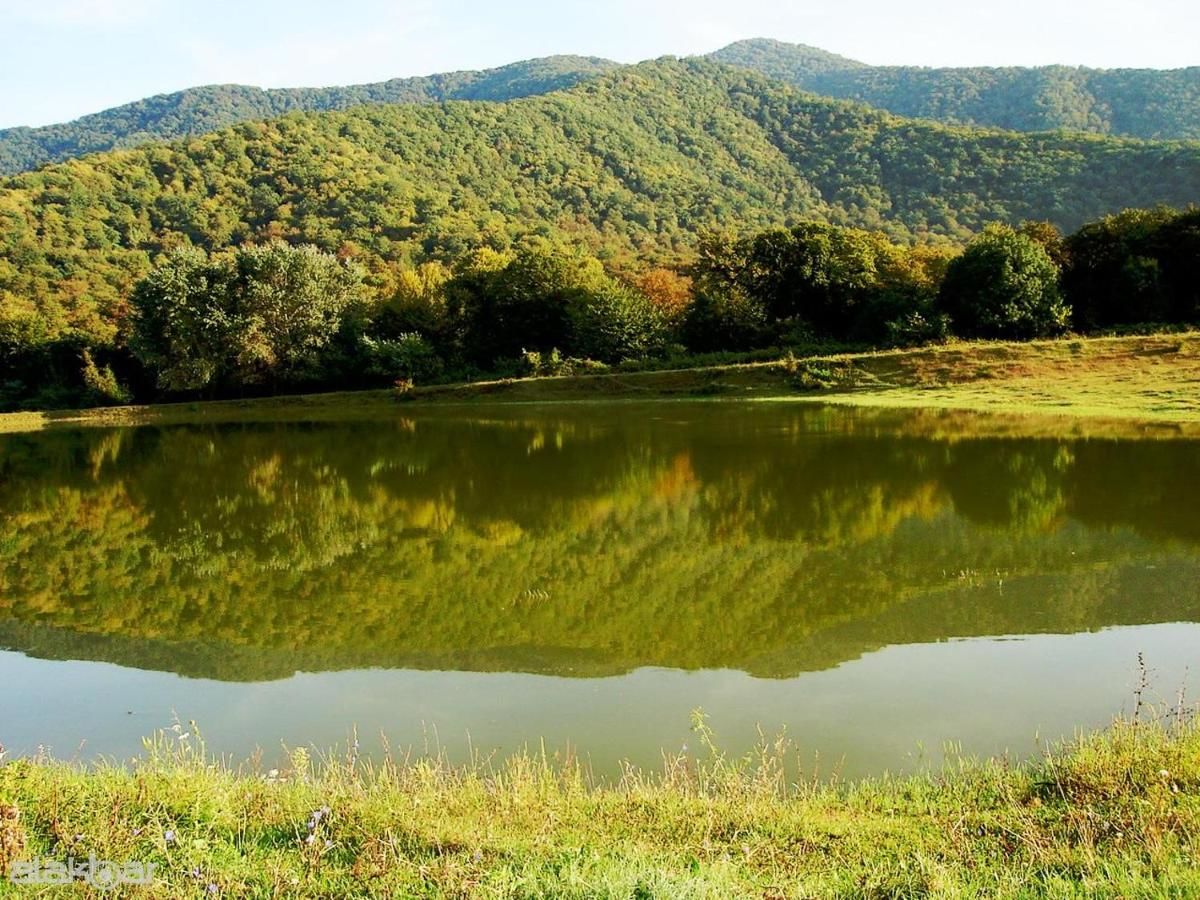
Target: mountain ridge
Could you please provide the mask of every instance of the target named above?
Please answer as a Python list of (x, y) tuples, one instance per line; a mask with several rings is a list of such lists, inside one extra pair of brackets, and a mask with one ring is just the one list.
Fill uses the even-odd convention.
[(297, 111), (336, 111), (361, 105), (442, 102), (450, 100), (505, 100), (535, 95), (568, 87), (617, 67), (618, 63), (596, 57), (557, 55), (521, 61), (490, 69), (464, 70), (345, 86), (269, 88), (233, 83), (203, 85), (151, 96), (61, 123), (35, 127), (19, 126), (0, 130), (0, 175), (13, 174), (92, 153), (205, 134), (246, 121), (267, 119)]
[[(823, 96), (860, 102), (906, 117), (1019, 131), (1064, 130), (1152, 139), (1200, 139), (1200, 67), (1173, 70), (1072, 68), (1067, 66), (946, 68), (874, 66), (811, 46), (761, 38), (739, 41), (699, 57), (753, 71)], [(459, 71), (346, 86), (266, 89), (238, 84), (205, 85), (145, 98), (62, 123), (33, 128), (21, 126), (0, 130), (0, 175), (17, 173), (90, 153), (209, 133), (241, 122), (266, 119), (296, 111), (333, 111), (366, 104), (423, 103), (468, 100), (507, 101), (566, 89), (624, 66), (599, 57), (560, 55), (520, 61), (492, 69)]]

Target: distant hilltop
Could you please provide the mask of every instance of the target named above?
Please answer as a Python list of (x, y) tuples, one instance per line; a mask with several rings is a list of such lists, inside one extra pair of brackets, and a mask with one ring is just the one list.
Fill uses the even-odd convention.
[(716, 61), (747, 68), (824, 96), (861, 101), (903, 116), (1024, 131), (1074, 131), (1152, 139), (1200, 139), (1200, 67), (1170, 70), (1136, 69), (1094, 69), (1062, 66), (941, 68), (872, 66), (811, 47), (764, 39), (737, 42), (709, 55)]

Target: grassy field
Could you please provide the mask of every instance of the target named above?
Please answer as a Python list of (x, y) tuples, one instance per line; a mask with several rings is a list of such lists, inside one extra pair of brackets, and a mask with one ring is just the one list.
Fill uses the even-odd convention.
[(369, 766), (346, 759), (316, 767), (299, 751), (286, 771), (235, 771), (205, 759), (194, 738), (171, 733), (154, 741), (137, 766), (86, 770), (59, 763), (24, 759), (0, 766), (0, 869), (25, 858), (155, 862), (155, 885), (138, 891), (143, 896), (484, 897), (845, 897), (992, 896), (1115, 897), (1200, 896), (1200, 734), (1196, 726), (1175, 718), (1172, 725), (1121, 721), (1106, 733), (1083, 737), (1030, 764), (964, 763), (942, 774), (836, 785), (784, 783), (785, 746), (772, 743), (745, 760), (728, 760), (705, 749), (706, 733), (698, 735), (699, 757), (675, 757), (654, 777), (630, 772), (620, 785), (594, 786), (571, 763), (524, 755), (497, 767), (456, 768), (435, 761)]
[(402, 402), (417, 404), (534, 403), (637, 399), (728, 399), (818, 401), (869, 407), (969, 410), (1026, 416), (1037, 415), (1200, 427), (1200, 332), (1179, 334), (1006, 343), (994, 342), (958, 343), (918, 349), (697, 368), (568, 377), (517, 379), (419, 388), (402, 397), (391, 391), (370, 391), (68, 411), (0, 414), (0, 433), (34, 430), (61, 424), (95, 425), (373, 417), (382, 406)]

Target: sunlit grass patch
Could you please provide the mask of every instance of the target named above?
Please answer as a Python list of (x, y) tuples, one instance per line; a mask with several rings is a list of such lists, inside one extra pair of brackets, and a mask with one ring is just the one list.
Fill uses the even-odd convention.
[(365, 761), (346, 754), (316, 762), (299, 750), (283, 770), (239, 769), (209, 757), (191, 729), (158, 734), (135, 765), (83, 768), (42, 759), (12, 761), (0, 767), (0, 810), (20, 810), (0, 839), (10, 856), (136, 858), (159, 865), (159, 879), (146, 896), (576, 896), (729, 897), (984, 895), (1120, 895), (1200, 891), (1195, 842), (1200, 826), (1200, 730), (1189, 721), (1120, 721), (1104, 733), (1083, 736), (1027, 765), (961, 760), (941, 773), (844, 783), (796, 779), (785, 740), (764, 741), (755, 753), (736, 759), (721, 754), (703, 718), (697, 720), (697, 752), (668, 758), (658, 773), (631, 770), (617, 783), (594, 783), (578, 764), (533, 754), (457, 767), (442, 759)]
[(745, 362), (719, 362), (682, 368), (626, 371), (605, 374), (507, 379), (416, 388), (398, 396), (393, 391), (365, 391), (212, 402), (35, 413), (0, 414), (0, 433), (70, 425), (123, 425), (242, 421), (319, 421), (380, 418), (403, 409), (503, 403), (568, 403), (666, 399), (686, 401), (761, 399), (840, 403), (864, 407), (963, 410), (1029, 416), (1045, 413), (1126, 424), (1126, 432), (1137, 432), (1140, 423), (1196, 428), (1200, 418), (1200, 333), (1176, 333), (1024, 342), (955, 342), (912, 349), (805, 357), (777, 354), (764, 362), (756, 352)]

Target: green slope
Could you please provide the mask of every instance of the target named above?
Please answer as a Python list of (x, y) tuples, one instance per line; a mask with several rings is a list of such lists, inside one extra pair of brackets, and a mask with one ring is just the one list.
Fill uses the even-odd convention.
[(1172, 70), (1128, 69), (1105, 70), (1062, 66), (990, 68), (873, 67), (807, 46), (757, 38), (732, 44), (710, 55), (718, 61), (751, 69), (822, 95), (860, 101), (903, 116), (1024, 131), (1068, 130), (1156, 139), (1200, 139), (1200, 67)]
[(703, 228), (750, 228), (811, 218), (885, 229), (897, 235), (928, 233), (962, 237), (989, 221), (1047, 217), (1067, 229), (1126, 206), (1185, 205), (1200, 198), (1200, 144), (1142, 142), (1083, 136), (1023, 135), (904, 120), (856, 104), (820, 99), (743, 71), (703, 61), (665, 60), (624, 69), (565, 91), (503, 104), (462, 102), (400, 106), (367, 106), (343, 112), (294, 114), (168, 145), (109, 152), (0, 180), (0, 332), (32, 341), (74, 335), (101, 342), (113, 340), (124, 320), (130, 288), (163, 250), (187, 242), (213, 247), (281, 237), (356, 256), (371, 269), (391, 260), (457, 255), (479, 244), (502, 246), (528, 232), (581, 241), (613, 259), (676, 259), (686, 255)]
[[(711, 60), (750, 69), (825, 96), (857, 100), (905, 116), (1026, 131), (1068, 130), (1158, 139), (1200, 139), (1200, 67), (1177, 70), (1102, 70), (1053, 66), (1037, 68), (965, 68), (875, 67), (816, 48), (766, 39), (740, 41), (708, 55)], [(331, 111), (367, 104), (440, 102), (453, 99), (505, 101), (566, 88), (619, 67), (604, 59), (564, 55), (524, 61), (491, 70), (454, 72), (354, 86), (265, 90), (241, 85), (209, 85), (144, 99), (65, 123), (36, 128), (19, 127), (0, 130), (0, 174), (11, 174), (94, 152), (204, 134), (242, 122), (269, 118), (295, 111)]]
[(541, 94), (571, 86), (615, 67), (615, 63), (594, 57), (554, 56), (510, 64), (496, 69), (437, 74), (425, 77), (398, 78), (378, 83), (351, 86), (265, 90), (245, 85), (208, 85), (143, 99), (69, 122), (36, 128), (19, 127), (0, 130), (0, 174), (11, 174), (95, 152), (208, 133), (240, 122), (269, 118), (295, 111), (324, 111), (345, 109), (364, 104), (438, 102), (455, 99), (500, 101)]

